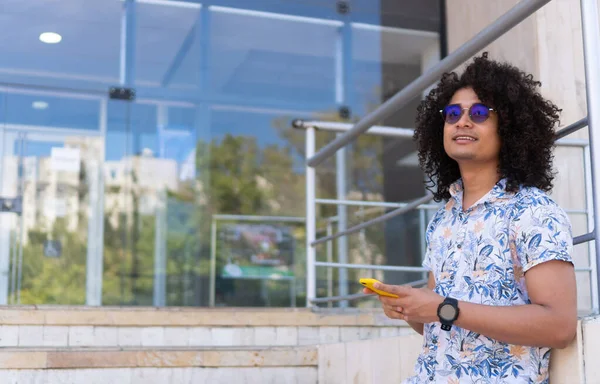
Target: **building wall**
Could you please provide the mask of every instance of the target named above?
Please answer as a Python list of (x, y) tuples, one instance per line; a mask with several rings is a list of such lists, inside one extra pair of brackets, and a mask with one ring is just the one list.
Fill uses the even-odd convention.
[[(541, 93), (562, 109), (559, 129), (564, 127), (586, 116), (586, 100), (580, 6), (578, 1), (556, 0), (550, 2), (497, 40), (485, 48), (493, 59), (510, 62), (530, 73), (542, 83)], [(447, 2), (448, 53), (451, 53), (504, 13), (517, 4), (518, 0), (503, 0), (487, 2), (475, 2), (463, 0)], [(583, 149), (571, 147), (558, 147), (555, 151), (554, 165), (557, 173), (551, 195), (563, 208), (571, 210), (586, 210), (584, 154)], [(578, 283), (578, 294), (580, 309), (589, 308), (591, 299), (589, 274), (580, 271), (577, 275)], [(586, 215), (579, 213), (570, 213), (574, 236), (580, 235), (588, 232)], [(588, 245), (575, 246), (574, 256), (577, 267), (589, 267)], [(587, 129), (583, 129), (568, 138), (587, 138)]]

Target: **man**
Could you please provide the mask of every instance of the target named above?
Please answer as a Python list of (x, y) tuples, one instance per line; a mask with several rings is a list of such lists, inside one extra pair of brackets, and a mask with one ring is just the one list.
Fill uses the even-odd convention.
[(577, 320), (576, 283), (571, 255), (572, 245), (571, 225), (566, 214), (546, 193), (552, 186), (553, 137), (560, 110), (555, 105), (541, 97), (537, 90), (540, 83), (513, 66), (492, 61), (484, 54), (467, 67), (462, 75), (446, 74), (418, 108), (415, 135), (422, 168), (436, 187), (434, 194), (436, 201), (447, 200), (447, 204), (437, 212), (429, 224), (426, 233), (427, 251), (423, 265), (430, 270), (428, 286), (421, 289), (383, 284), (374, 288), (397, 294), (399, 298), (378, 296), (388, 317), (407, 321), (413, 329), (424, 335), (424, 346), (415, 367), (415, 374), (407, 383), (547, 383), (550, 349), (567, 347), (575, 337)]

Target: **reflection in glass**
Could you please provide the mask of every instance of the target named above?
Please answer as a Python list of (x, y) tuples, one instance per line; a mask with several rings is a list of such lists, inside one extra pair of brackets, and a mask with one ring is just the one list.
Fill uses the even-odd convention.
[(55, 132), (52, 136), (28, 131), (5, 131), (2, 165), (2, 195), (22, 198), (22, 213), (1, 217), (3, 228), (10, 227), (8, 243), (3, 241), (1, 251), (5, 258), (7, 253), (10, 259), (10, 273), (8, 294), (9, 302), (25, 304), (86, 304), (86, 288), (87, 264), (93, 241), (90, 237), (90, 219), (94, 219), (91, 205), (96, 205), (99, 160), (103, 149), (103, 139), (99, 137), (88, 137), (75, 134), (59, 134)]
[[(12, 277), (0, 283), (0, 297), (19, 297), (21, 302), (105, 305), (203, 306), (305, 306), (305, 177), (304, 132), (289, 128), (292, 118), (354, 122), (406, 85), (437, 60), (437, 12), (437, 1), (402, 2), (354, 1), (349, 13), (338, 12), (334, 2), (306, 1), (222, 0), (205, 4), (195, 0), (135, 2), (133, 41), (120, 42), (124, 3), (117, 1), (63, 1), (51, 11), (43, 0), (31, 0), (27, 5), (10, 0), (2, 11), (8, 30), (18, 31), (33, 21), (45, 30), (61, 34), (61, 43), (48, 45), (24, 33), (4, 45), (0, 80), (18, 90), (9, 98), (0, 99), (3, 158), (1, 173), (3, 195), (18, 195), (19, 180), (23, 181), (23, 217), (1, 215), (0, 239), (11, 246), (0, 251), (0, 271)], [(336, 179), (341, 163), (334, 156), (317, 168), (318, 198), (378, 201), (407, 201), (422, 194), (412, 141), (366, 136), (346, 148), (343, 177)], [(403, 265), (418, 263), (421, 255), (418, 231), (422, 222), (418, 212), (348, 237), (348, 262)], [(320, 236), (344, 227), (336, 218), (342, 210), (333, 204), (317, 205)], [(79, 149), (79, 172), (51, 169), (54, 148)], [(123, 72), (129, 73), (138, 98), (133, 101), (108, 100), (107, 88), (118, 85)], [(340, 292), (338, 271), (322, 268), (318, 272), (319, 297)], [(414, 119), (414, 102), (382, 124), (410, 128)], [(385, 210), (349, 208), (347, 227)], [(321, 260), (338, 260), (338, 241), (318, 249)], [(317, 133), (317, 148), (334, 139), (333, 133)], [(348, 274), (348, 293), (354, 293), (357, 271)], [(413, 29), (426, 19), (427, 31)], [(350, 116), (340, 117), (340, 107), (346, 107)], [(65, 89), (80, 96), (64, 98)], [(11, 130), (24, 136), (8, 137)], [(122, 64), (122, 57), (135, 58)]]

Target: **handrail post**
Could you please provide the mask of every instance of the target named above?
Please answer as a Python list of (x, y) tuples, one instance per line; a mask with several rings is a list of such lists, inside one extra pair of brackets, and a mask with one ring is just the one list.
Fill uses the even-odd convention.
[[(597, 0), (581, 0), (582, 29), (584, 48), (584, 58), (586, 82), (586, 93), (589, 125), (588, 123), (591, 162), (590, 167), (592, 178), (594, 230), (597, 234), (600, 226), (600, 134), (593, 131), (600, 129), (600, 29), (598, 18), (598, 9)], [(595, 237), (595, 249), (596, 265), (600, 266), (600, 236)], [(596, 268), (596, 279), (600, 281), (600, 268)], [(600, 307), (597, 302), (592, 305)]]
[[(588, 231), (594, 231), (594, 218), (593, 209), (594, 205), (593, 200), (593, 195), (590, 164), (591, 158), (589, 145), (583, 148), (584, 152), (583, 156), (584, 168), (584, 175), (585, 179), (584, 183), (585, 187), (586, 209), (586, 213), (587, 227)], [(598, 267), (596, 258), (595, 245), (595, 241), (590, 241), (587, 246), (588, 254), (588, 262), (591, 269), (590, 277), (591, 305), (593, 312), (599, 311), (599, 299), (598, 280), (595, 272)]]
[[(316, 205), (315, 201), (316, 195), (316, 176), (315, 169), (307, 165), (306, 168), (306, 242), (306, 263), (307, 267), (306, 280), (306, 306), (309, 307), (313, 305), (312, 300), (316, 298), (316, 249), (312, 244), (316, 239)], [(305, 144), (305, 149), (306, 157), (309, 158), (315, 153), (315, 127), (306, 127)]]
[[(341, 200), (346, 198), (346, 177), (347, 173), (346, 164), (346, 152), (345, 148), (342, 148), (336, 152), (336, 185), (337, 199)], [(338, 262), (343, 264), (347, 263), (348, 258), (348, 238), (344, 236), (337, 238), (337, 248)], [(348, 271), (341, 267), (338, 271), (338, 288), (340, 296), (346, 296), (348, 293)], [(342, 232), (347, 229), (347, 207), (338, 203), (337, 207), (338, 225), (338, 231)], [(342, 308), (348, 307), (348, 301), (342, 301), (338, 304)]]

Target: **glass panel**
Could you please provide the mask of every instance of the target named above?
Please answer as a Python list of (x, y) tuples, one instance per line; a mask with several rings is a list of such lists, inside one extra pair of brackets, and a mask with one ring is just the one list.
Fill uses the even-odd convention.
[[(155, 226), (154, 219), (155, 201), (148, 201), (146, 194), (156, 194), (163, 184), (159, 178), (165, 176), (152, 162), (157, 151), (156, 130), (156, 106), (119, 101), (111, 101), (108, 105), (108, 122), (106, 135), (105, 186), (104, 202), (105, 206), (104, 237), (104, 253), (105, 261), (103, 293), (103, 304), (129, 304), (152, 305), (152, 294)], [(153, 186), (151, 173), (157, 169), (156, 182)]]
[[(194, 107), (156, 111), (156, 120), (129, 127), (132, 137), (114, 131), (115, 145), (110, 151), (142, 156), (133, 141), (145, 139), (153, 157), (178, 163), (179, 181), (167, 188), (166, 209), (154, 209), (155, 222), (141, 225), (155, 238), (144, 242), (149, 253), (143, 255), (144, 274), (154, 268), (153, 301), (164, 295), (167, 305), (294, 305), (303, 305), (305, 267), (303, 223), (284, 221), (278, 217), (304, 217), (304, 132), (289, 128), (292, 118), (340, 121), (338, 107), (347, 104), (353, 120), (367, 113), (421, 73), (426, 50), (437, 43), (437, 34), (412, 30), (410, 24), (381, 27), (381, 15), (398, 9), (383, 9), (378, 2), (356, 1), (349, 15), (338, 14), (333, 3), (280, 1), (254, 2), (228, 0), (201, 6), (194, 2), (137, 3), (136, 80), (140, 97), (152, 98), (157, 106), (165, 100), (186, 100)], [(363, 199), (378, 201), (406, 201), (422, 194), (421, 175), (414, 160), (414, 145), (410, 139), (396, 140), (365, 136), (346, 150), (346, 190), (337, 193), (335, 155), (317, 168), (319, 198)], [(419, 263), (420, 245), (413, 232), (421, 227), (418, 212), (388, 226), (380, 225), (367, 241), (377, 247), (379, 259), (399, 264)], [(266, 271), (268, 262), (282, 268), (281, 261), (273, 256), (273, 249), (284, 246), (272, 238), (282, 239), (290, 233), (295, 249), (290, 268)], [(399, 226), (415, 260), (394, 259), (392, 241)], [(404, 108), (390, 124), (412, 127), (414, 103)], [(166, 237), (166, 283), (160, 283), (158, 260)], [(336, 216), (336, 205), (318, 205), (320, 217)], [(319, 132), (317, 149), (336, 137), (333, 133)], [(168, 135), (159, 127), (165, 115), (171, 127)], [(149, 302), (150, 287), (145, 285), (145, 301)], [(188, 139), (197, 140), (192, 154)], [(407, 11), (405, 21), (417, 16)], [(293, 285), (286, 279), (293, 270)], [(142, 119), (135, 112), (132, 108), (132, 119)], [(414, 5), (422, 10), (433, 5)], [(351, 253), (357, 244), (350, 239)], [(163, 234), (161, 221), (168, 224)], [(127, 303), (142, 303), (131, 298)], [(184, 133), (191, 126), (190, 137)], [(404, 180), (400, 186), (393, 179)]]
[[(94, 221), (97, 216), (98, 178), (103, 150), (103, 138), (98, 135), (86, 135), (75, 129), (71, 132), (53, 129), (42, 125), (30, 126), (26, 129), (16, 129), (16, 125), (3, 123), (2, 128), (2, 158), (1, 167), (2, 197), (16, 204), (14, 210), (5, 205), (1, 215), (2, 235), (0, 258), (3, 270), (9, 270), (1, 282), (0, 301), (17, 304), (84, 304), (89, 300), (86, 279), (90, 272), (87, 265), (96, 256), (93, 240)], [(13, 105), (11, 95), (4, 97), (4, 105)], [(95, 100), (96, 108), (100, 110), (100, 100)], [(61, 102), (67, 103), (69, 99), (65, 98)], [(95, 123), (97, 128), (99, 124), (97, 117)], [(88, 127), (95, 124), (88, 121)]]
[[(190, 90), (197, 91), (199, 84), (200, 65), (199, 61), (200, 53), (200, 4), (163, 1), (165, 2), (139, 2), (136, 6), (137, 43), (136, 48), (136, 86), (142, 87), (142, 94), (148, 94), (149, 90), (165, 87), (174, 90), (173, 94), (185, 94)], [(193, 93), (189, 93), (189, 97), (193, 97)]]
[[(109, 86), (118, 83), (120, 29), (122, 1), (90, 0), (34, 1), (4, 0), (0, 12), (0, 22), (5, 32), (0, 37), (0, 48), (3, 53), (0, 65), (0, 81), (4, 83), (52, 86), (62, 88), (72, 88), (95, 89), (104, 92)], [(40, 35), (45, 32), (58, 33), (62, 39), (59, 43), (49, 44), (41, 42)]]
[(302, 103), (313, 106), (329, 106), (335, 102), (336, 67), (336, 44), (340, 22), (320, 19), (302, 19), (283, 14), (250, 12), (236, 8), (222, 7), (211, 7), (211, 29), (210, 86), (215, 95), (224, 96), (251, 97), (254, 102), (260, 101), (286, 103)]
[(20, 93), (16, 90), (11, 90), (9, 98), (6, 103), (5, 123), (13, 125), (38, 126), (96, 131), (99, 132), (100, 111), (98, 97), (65, 97), (55, 92), (34, 92)]
[(199, 160), (198, 172), (206, 195), (204, 221), (213, 223), (210, 235), (202, 228), (200, 237), (210, 239), (210, 258), (214, 260), (212, 272), (212, 288), (209, 299), (216, 305), (280, 306), (304, 305), (302, 294), (305, 275), (305, 256), (303, 231), (304, 202), (303, 133), (289, 128), (290, 115), (285, 115), (286, 111), (218, 106), (214, 106), (210, 112), (210, 130), (206, 138), (201, 138), (198, 147), (203, 155)]
[[(191, 105), (133, 103), (116, 101), (109, 104), (105, 177), (105, 239), (104, 304), (146, 305), (201, 305), (203, 298), (194, 291), (208, 284), (206, 266), (204, 282), (200, 276), (198, 230), (200, 220), (196, 200), (198, 186), (196, 182), (196, 134), (195, 119), (196, 109)], [(207, 295), (204, 291), (205, 303)]]

